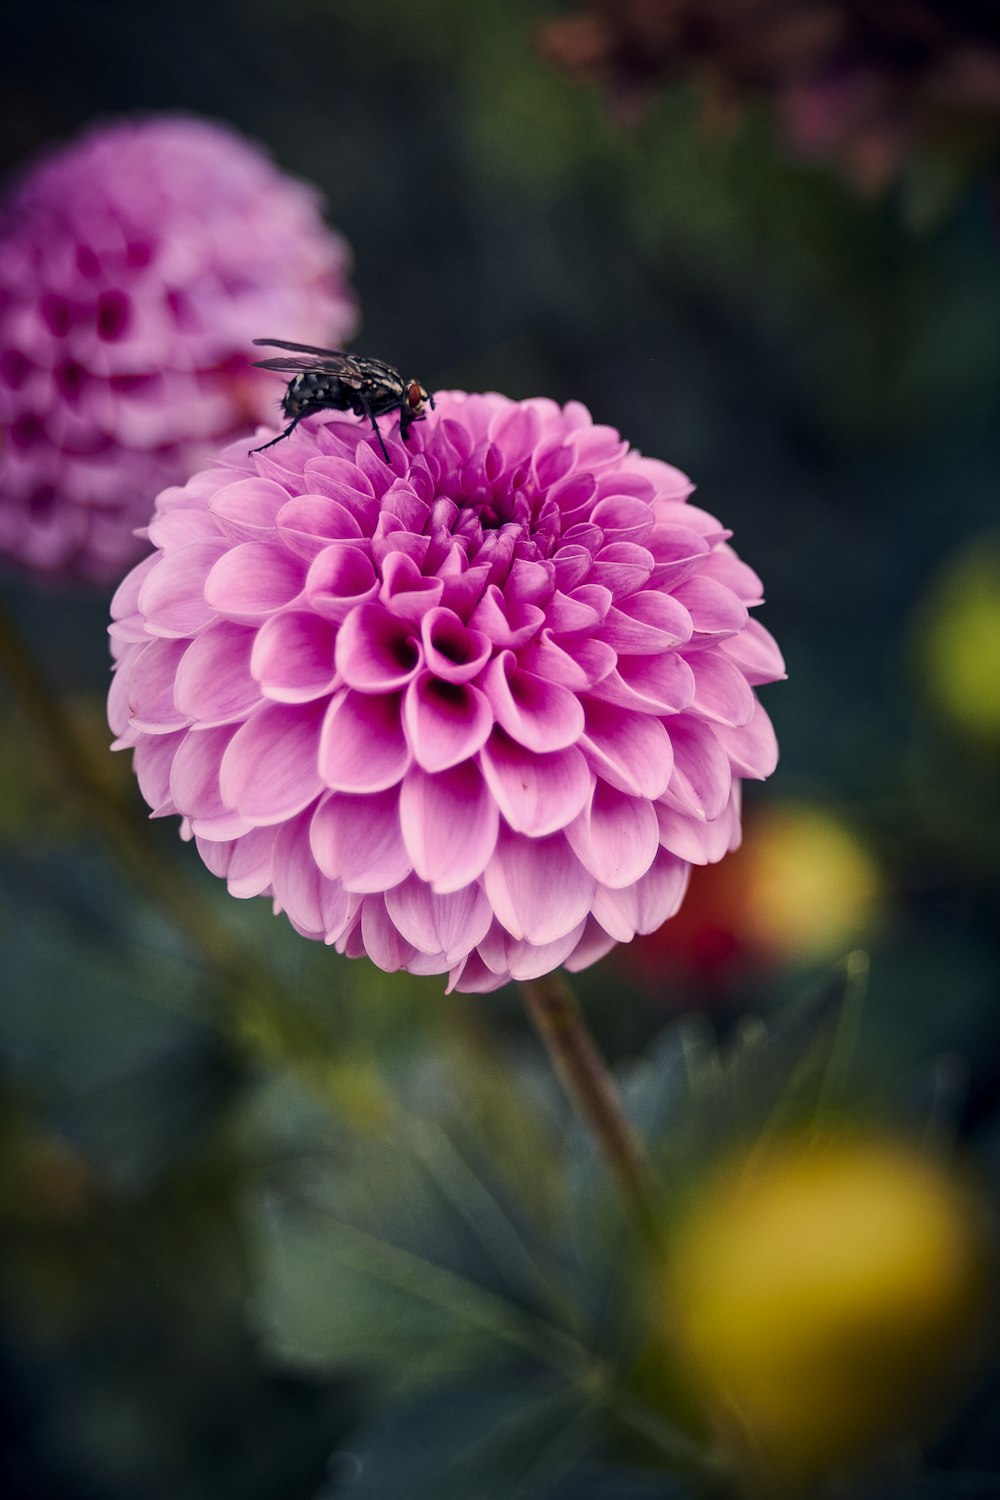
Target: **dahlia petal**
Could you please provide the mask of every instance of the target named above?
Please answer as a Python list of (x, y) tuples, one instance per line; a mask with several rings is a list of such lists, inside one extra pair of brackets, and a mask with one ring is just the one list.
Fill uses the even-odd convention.
[(305, 582), (305, 592), (310, 608), (319, 615), (334, 621), (342, 621), (357, 606), (374, 599), (379, 589), (379, 583), (370, 559), (361, 548), (343, 541), (326, 547), (311, 561)]
[(379, 596), (387, 609), (402, 619), (418, 626), (425, 613), (441, 604), (445, 584), (441, 578), (424, 577), (413, 559), (403, 554), (395, 554), (386, 558), (382, 565), (382, 584)]
[(436, 676), (452, 683), (467, 683), (477, 676), (491, 656), (491, 646), (489, 640), (479, 632), (469, 629), (452, 610), (437, 607), (425, 614), (421, 622), (421, 634), (426, 665)]
[(665, 851), (661, 849), (649, 871), (636, 883), (637, 903), (636, 931), (641, 934), (647, 934), (657, 929), (679, 909), (687, 889), (690, 876), (690, 866)]
[(546, 613), (536, 605), (508, 600), (496, 584), (490, 584), (470, 616), (469, 624), (475, 630), (482, 633), (497, 649), (514, 648), (525, 645), (546, 621)]
[(616, 600), (632, 595), (647, 584), (653, 572), (654, 560), (652, 554), (644, 547), (625, 541), (612, 543), (602, 548), (596, 555), (587, 582), (605, 587)]
[(485, 936), (493, 920), (492, 909), (481, 887), (476, 882), (447, 894), (437, 894), (424, 882), (411, 875), (407, 880), (385, 893), (385, 905), (390, 918), (404, 939), (422, 952), (429, 954), (444, 954), (448, 968), (470, 952)]
[(720, 642), (720, 649), (739, 666), (749, 684), (755, 686), (779, 680), (785, 676), (785, 663), (776, 642), (764, 626), (751, 617), (745, 628), (737, 635)]
[(602, 781), (598, 781), (588, 804), (565, 830), (566, 839), (579, 860), (601, 885), (614, 888), (630, 885), (646, 872), (656, 856), (659, 846), (659, 829), (653, 805), (648, 799), (626, 795)]
[(209, 726), (245, 718), (261, 701), (260, 688), (250, 672), (251, 655), (256, 633), (253, 629), (230, 621), (216, 620), (188, 645), (178, 665), (174, 686), (174, 697), (178, 710), (200, 725)]
[(317, 767), (317, 748), (325, 705), (300, 705), (268, 704), (240, 727), (223, 755), (220, 770), (220, 786), (224, 803), (252, 826), (276, 824), (294, 816), (317, 797), (323, 786)]
[(219, 784), (219, 769), (222, 756), (235, 731), (232, 725), (186, 734), (173, 760), (170, 776), (170, 790), (173, 803), (178, 811), (191, 819), (194, 835), (219, 840), (235, 839), (248, 831), (248, 825), (223, 804)]
[(635, 594), (609, 610), (602, 627), (602, 638), (621, 654), (658, 654), (688, 642), (693, 632), (690, 613), (676, 597), (647, 591)]
[(401, 523), (403, 530), (420, 535), (427, 521), (429, 508), (416, 494), (410, 485), (404, 481), (396, 480), (382, 496), (379, 506), (380, 517), (391, 516)]
[(579, 638), (564, 636), (558, 644), (552, 639), (551, 632), (545, 629), (518, 653), (518, 661), (521, 668), (547, 681), (576, 692), (592, 687), (613, 673), (617, 659), (615, 650), (601, 641), (590, 637)]
[(422, 651), (419, 640), (409, 625), (378, 603), (358, 605), (344, 620), (337, 635), (335, 654), (337, 670), (349, 687), (364, 693), (384, 693), (399, 690), (412, 682), (422, 665)]
[(403, 721), (415, 761), (427, 772), (443, 771), (473, 757), (487, 740), (494, 725), (493, 713), (486, 695), (470, 684), (444, 681), (424, 671), (410, 682), (403, 699)]
[(774, 771), (778, 758), (778, 746), (771, 721), (759, 701), (755, 701), (753, 716), (746, 725), (735, 729), (720, 725), (716, 732), (720, 745), (727, 754), (735, 774), (752, 779), (765, 779)]
[(630, 942), (636, 936), (638, 917), (638, 898), (634, 886), (617, 889), (598, 886), (592, 905), (592, 917), (613, 943)]
[(525, 605), (530, 604), (544, 606), (554, 591), (553, 570), (550, 564), (520, 559), (513, 562), (503, 590), (503, 596), (506, 604)]
[(659, 715), (680, 712), (691, 705), (695, 689), (695, 678), (691, 667), (677, 652), (667, 652), (660, 656), (623, 656), (618, 659), (618, 669), (601, 678), (590, 690), (590, 697), (636, 712)]
[(674, 755), (674, 767), (665, 797), (666, 804), (710, 822), (721, 814), (729, 800), (732, 784), (732, 772), (729, 758), (721, 742), (724, 726), (713, 726), (684, 714), (671, 722), (670, 733)]
[(593, 565), (594, 557), (590, 549), (578, 544), (563, 544), (553, 559), (556, 588), (562, 596), (568, 595), (586, 579)]
[(683, 813), (661, 801), (654, 804), (657, 818), (661, 845), (679, 858), (693, 864), (703, 865), (717, 862), (728, 852), (738, 846), (740, 839), (740, 827), (738, 783), (734, 783), (733, 792), (725, 809), (715, 820), (705, 820)]
[(312, 455), (302, 467), (309, 491), (330, 497), (354, 511), (364, 530), (369, 533), (376, 523), (378, 511), (374, 488), (366, 473), (352, 460), (342, 455)]
[(755, 571), (739, 558), (727, 543), (715, 548), (701, 570), (701, 576), (716, 582), (730, 590), (745, 606), (759, 605), (763, 600), (763, 583)]
[(717, 653), (697, 652), (690, 657), (690, 667), (695, 677), (695, 690), (691, 705), (696, 714), (722, 725), (739, 727), (748, 723), (753, 714), (755, 698), (743, 674), (733, 662)]
[(324, 888), (328, 883), (318, 868), (312, 856), (308, 840), (309, 811), (303, 811), (277, 828), (271, 852), (271, 882), (275, 900), (299, 929), (317, 937), (325, 936), (324, 905)]
[(263, 542), (245, 542), (234, 547), (219, 558), (209, 573), (204, 586), (205, 599), (212, 608), (231, 618), (250, 622), (262, 619), (298, 598), (305, 582), (306, 568), (304, 560), (283, 547)]
[(586, 923), (582, 921), (566, 933), (549, 943), (539, 944), (517, 939), (503, 929), (498, 923), (494, 923), (488, 935), (479, 945), (478, 951), (485, 965), (504, 980), (527, 981), (549, 973), (561, 964), (577, 945), (585, 929)]
[[(114, 671), (108, 693), (107, 710), (109, 725), (115, 737), (115, 743), (112, 748), (124, 748), (127, 741), (120, 744), (121, 738), (128, 732), (130, 713), (127, 690), (128, 672), (126, 665), (118, 665)], [(124, 661), (129, 661), (132, 657), (127, 657)]]
[(643, 542), (643, 546), (653, 557), (654, 565), (650, 580), (652, 587), (672, 590), (703, 565), (709, 554), (709, 546), (700, 534), (686, 526), (657, 524)]
[(165, 734), (186, 726), (188, 722), (187, 716), (175, 706), (174, 683), (178, 664), (188, 645), (184, 640), (158, 638), (141, 647), (131, 658), (127, 671), (127, 696), (131, 728), (152, 734)]
[(512, 407), (498, 408), (490, 422), (488, 431), (490, 439), (501, 451), (510, 463), (534, 449), (538, 440), (541, 424), (538, 413), (525, 402)]
[(311, 612), (292, 610), (274, 615), (264, 623), (254, 640), (249, 668), (265, 697), (277, 702), (303, 703), (331, 693), (335, 680), (335, 626), (328, 620)]
[(272, 533), (278, 513), (288, 499), (288, 493), (280, 484), (259, 478), (236, 480), (218, 489), (210, 498), (208, 508), (210, 512), (218, 521), (225, 536), (235, 542), (262, 539)]
[(269, 890), (271, 883), (276, 830), (272, 827), (253, 829), (235, 841), (228, 864), (227, 882), (230, 893), (239, 899), (247, 899)]
[(589, 910), (596, 886), (595, 878), (582, 866), (561, 832), (546, 838), (529, 839), (515, 833), (501, 832), (495, 851), (485, 870), (484, 884), (497, 918), (512, 936), (536, 945), (548, 944), (562, 938), (581, 923)]
[(632, 452), (628, 455), (623, 466), (648, 480), (653, 487), (656, 498), (662, 500), (685, 501), (694, 489), (693, 483), (683, 471), (661, 460), (652, 458)]
[[(594, 598), (587, 597), (585, 584), (566, 594), (557, 589), (546, 612), (546, 622), (553, 633), (557, 634), (589, 631), (599, 626), (606, 616), (611, 604), (612, 596), (609, 590), (604, 589)], [(604, 609), (599, 606), (603, 601)]]
[(748, 619), (746, 607), (729, 588), (700, 573), (676, 587), (674, 598), (686, 608), (691, 618), (693, 629), (693, 643), (700, 638), (717, 638), (736, 634), (746, 626)]
[[(641, 542), (654, 526), (647, 498), (642, 499), (624, 494), (615, 493), (600, 499), (591, 512), (592, 523), (598, 525), (611, 543)], [(616, 477), (615, 486), (616, 490), (625, 482), (622, 477)], [(598, 481), (598, 494), (601, 490), (601, 481)]]
[(381, 792), (367, 795), (331, 793), (318, 804), (310, 825), (309, 838), (315, 860), (323, 874), (342, 883), (347, 890), (362, 893), (389, 890), (408, 876), (413, 866), (402, 837), (398, 786)]
[(363, 897), (344, 891), (340, 883), (326, 879), (314, 864), (305, 835), (309, 819), (309, 812), (282, 826), (275, 839), (271, 862), (273, 874), (273, 892), (276, 903), (287, 915), (298, 931), (329, 944), (339, 944), (355, 924)]
[(125, 641), (147, 640), (144, 620), (138, 605), (138, 596), (144, 581), (160, 560), (154, 552), (130, 570), (116, 590), (112, 598), (110, 608), (112, 624), (108, 631), (113, 637)]
[(371, 895), (364, 898), (361, 910), (361, 934), (367, 956), (384, 972), (393, 972), (409, 968), (419, 951), (403, 937), (395, 925), (387, 910), (384, 898), (380, 895)]
[[(307, 486), (306, 491), (288, 500), (276, 519), (279, 528), (298, 532), (304, 537), (325, 537), (330, 540), (371, 535), (378, 519), (378, 505), (369, 489), (365, 491), (326, 478), (311, 464), (306, 464), (302, 478)], [(330, 464), (335, 461), (326, 457), (318, 462)], [(357, 470), (360, 484), (367, 482)]]
[(398, 784), (412, 759), (401, 722), (401, 697), (397, 694), (379, 696), (344, 690), (335, 696), (328, 708), (319, 741), (319, 775), (331, 790), (346, 792), (377, 792)]
[(151, 817), (165, 816), (177, 811), (170, 795), (170, 774), (174, 758), (185, 737), (183, 730), (172, 734), (141, 739), (136, 747), (133, 759), (133, 768), (142, 794), (151, 810)]
[(484, 689), (497, 721), (515, 741), (529, 749), (542, 753), (560, 750), (576, 742), (584, 728), (584, 713), (578, 699), (565, 689), (519, 669), (512, 651), (506, 651), (492, 661), (484, 679)]
[(199, 541), (211, 542), (226, 534), (215, 517), (205, 510), (193, 508), (193, 502), (185, 506), (160, 511), (151, 518), (145, 532), (150, 543), (164, 552), (169, 552), (180, 546)]
[(364, 534), (355, 516), (345, 506), (330, 498), (312, 495), (301, 495), (289, 499), (286, 493), (285, 500), (276, 517), (276, 530), (281, 540), (288, 549), (311, 563), (330, 543), (339, 541), (350, 543), (363, 541)]
[(505, 820), (513, 830), (531, 837), (539, 837), (559, 831), (572, 821), (587, 802), (593, 783), (593, 777), (582, 754), (573, 746), (546, 755), (530, 752), (510, 738), (502, 729), (496, 729), (480, 753), (480, 764), (489, 787)]
[(666, 790), (673, 768), (673, 753), (671, 739), (662, 723), (654, 716), (622, 714), (613, 707), (588, 696), (586, 703), (586, 733), (579, 739), (579, 746), (593, 771), (612, 786), (631, 795), (657, 798)]
[(432, 776), (413, 766), (404, 778), (400, 798), (400, 814), (404, 842), (418, 876), (444, 895), (459, 889), (480, 877), (493, 853), (500, 824), (496, 804), (475, 764), (467, 763)]
[(147, 633), (169, 637), (191, 637), (211, 620), (215, 609), (207, 600), (205, 592), (206, 573), (225, 552), (225, 543), (221, 538), (215, 542), (200, 542), (179, 548), (163, 556), (142, 582), (138, 596), (138, 605), (145, 619)]
[(510, 976), (505, 973), (496, 974), (486, 966), (477, 950), (468, 955), (464, 961), (451, 969), (446, 993), (491, 993), (508, 983)]
[(615, 939), (605, 932), (597, 921), (592, 916), (586, 923), (582, 934), (573, 950), (561, 963), (568, 972), (577, 972), (590, 966), (601, 959), (616, 946)]

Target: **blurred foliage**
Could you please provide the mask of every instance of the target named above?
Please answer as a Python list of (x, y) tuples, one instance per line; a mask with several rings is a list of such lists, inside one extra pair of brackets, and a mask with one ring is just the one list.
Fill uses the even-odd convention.
[[(579, 977), (579, 990), (664, 1183), (664, 1225), (727, 1153), (820, 1117), (902, 1134), (973, 1161), (994, 1191), (1000, 1168), (1000, 778), (995, 753), (995, 513), (1000, 473), (1000, 269), (991, 185), (970, 180), (930, 215), (902, 195), (865, 205), (827, 172), (789, 160), (764, 117), (723, 138), (706, 136), (693, 92), (669, 89), (630, 133), (610, 121), (600, 96), (551, 73), (536, 54), (529, 0), (436, 0), (387, 12), (357, 0), (223, 0), (137, 9), (122, 0), (58, 0), (8, 17), (0, 148), (5, 165), (102, 113), (164, 106), (220, 115), (270, 143), (282, 164), (319, 182), (356, 253), (366, 349), (420, 372), (426, 383), (580, 398), (642, 448), (688, 468), (770, 590), (765, 618), (787, 653), (790, 683), (768, 695), (784, 753), (775, 785), (753, 799), (747, 837), (785, 804), (813, 810), (794, 834), (845, 828), (876, 876), (831, 950), (740, 953), (712, 974), (683, 960), (680, 924), (640, 978), (619, 953)], [(104, 755), (107, 599), (54, 593), (10, 576), (2, 593), (66, 729), (43, 734), (24, 697), (0, 682), (0, 1232), (5, 1240), (0, 1361), (7, 1491), (26, 1500), (308, 1500), (312, 1496), (645, 1500), (727, 1494), (726, 1465), (702, 1445), (697, 1403), (676, 1370), (649, 1378), (647, 1265), (585, 1136), (570, 1120), (512, 995), (445, 1000), (436, 981), (384, 975), (300, 939), (261, 902), (233, 902), (168, 823), (148, 824), (123, 759)], [(996, 1494), (1000, 1464), (996, 1364), (925, 1453), (910, 1445), (831, 1485), (839, 1500)], [(821, 840), (808, 856), (814, 903), (832, 908), (836, 850)], [(721, 926), (737, 918), (733, 891), (713, 896)], [(871, 959), (841, 953), (863, 933)]]

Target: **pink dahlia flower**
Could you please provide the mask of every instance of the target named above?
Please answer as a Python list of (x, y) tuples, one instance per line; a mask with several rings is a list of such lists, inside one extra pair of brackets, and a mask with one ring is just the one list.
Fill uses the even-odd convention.
[(437, 395), (437, 410), (403, 442), (387, 423), (388, 467), (363, 423), (334, 415), (313, 417), (277, 448), (248, 457), (245, 443), (229, 447), (215, 467), (160, 495), (148, 533), (156, 551), (129, 574), (113, 601), (115, 673), (108, 711), (118, 747), (134, 747), (134, 769), (155, 817), (179, 813), (208, 865), (237, 896), (270, 895), (299, 931), (390, 970), (449, 974), (451, 988), (479, 992), (565, 966), (582, 969), (618, 943), (656, 928), (679, 907), (692, 863), (715, 862), (740, 840), (740, 780), (768, 776), (777, 761), (773, 730), (752, 689), (784, 674), (776, 644), (747, 611), (762, 600), (759, 578), (730, 549), (724, 527), (687, 501), (692, 485), (675, 467), (641, 456), (579, 405), (450, 392)]
[(274, 407), (273, 381), (248, 367), (253, 339), (277, 328), (294, 338), (338, 342), (355, 328), (356, 306), (346, 278), (349, 258), (345, 242), (323, 224), (315, 191), (279, 172), (262, 151), (221, 125), (178, 116), (102, 125), (63, 149), (43, 157), (22, 177), (0, 208), (0, 553), (37, 571), (112, 580), (142, 551), (133, 530), (147, 522), (158, 490), (185, 479), (229, 438), (265, 419)]

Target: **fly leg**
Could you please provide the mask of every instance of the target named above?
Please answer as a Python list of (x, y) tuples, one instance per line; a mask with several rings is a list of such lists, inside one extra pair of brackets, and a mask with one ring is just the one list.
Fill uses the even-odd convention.
[(376, 417), (362, 395), (358, 393), (358, 400), (369, 419), (379, 443), (385, 463), (391, 467), (391, 460), (377, 423)]
[(279, 442), (289, 437), (297, 426), (309, 412), (305, 411), (296, 416), (295, 418), (284, 431), (279, 434), (276, 438), (261, 446), (252, 450), (248, 450), (249, 454), (255, 454), (266, 450), (275, 445)]

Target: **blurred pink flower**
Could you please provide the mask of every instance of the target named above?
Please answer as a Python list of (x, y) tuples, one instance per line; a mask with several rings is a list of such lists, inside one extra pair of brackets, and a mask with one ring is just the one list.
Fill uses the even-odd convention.
[(403, 443), (387, 423), (388, 467), (363, 423), (336, 415), (311, 417), (287, 442), (249, 458), (244, 443), (227, 448), (217, 466), (160, 495), (148, 534), (157, 551), (132, 571), (115, 596), (111, 631), (117, 666), (108, 707), (117, 747), (135, 747), (134, 769), (155, 817), (180, 813), (208, 865), (238, 897), (269, 893), (299, 931), (391, 970), (449, 974), (452, 988), (481, 992), (555, 968), (585, 968), (615, 944), (656, 928), (679, 907), (691, 864), (716, 861), (740, 840), (740, 778), (768, 776), (777, 761), (773, 730), (751, 687), (784, 675), (776, 644), (747, 611), (761, 600), (760, 579), (732, 552), (721, 524), (686, 500), (693, 486), (675, 467), (641, 456), (579, 405), (450, 392), (437, 395), (437, 411)]
[(40, 158), (14, 186), (0, 210), (0, 553), (34, 570), (101, 581), (116, 578), (142, 550), (132, 531), (147, 522), (158, 490), (185, 479), (228, 439), (273, 411), (274, 382), (249, 368), (252, 339), (278, 329), (291, 338), (338, 342), (354, 331), (357, 307), (347, 279), (349, 253), (345, 242), (323, 224), (315, 190), (279, 172), (262, 150), (222, 125), (190, 118), (165, 116), (100, 125), (69, 146)]

